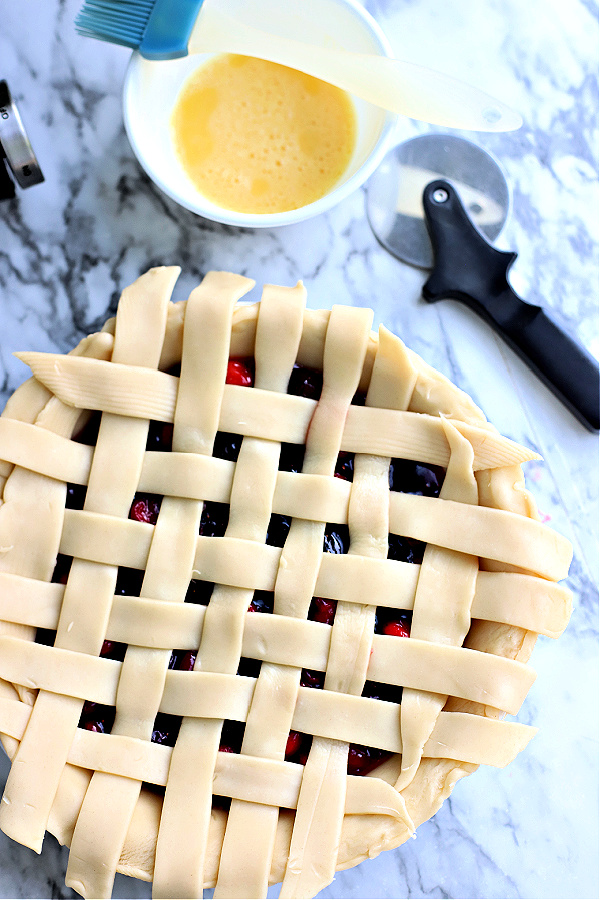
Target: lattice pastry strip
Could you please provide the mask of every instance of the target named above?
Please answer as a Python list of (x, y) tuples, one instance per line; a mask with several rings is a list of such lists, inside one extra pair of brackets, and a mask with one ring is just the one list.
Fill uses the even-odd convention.
[[(278, 447), (248, 438), (243, 441), (240, 449), (231, 493), (229, 519), (226, 535), (248, 540), (264, 541), (271, 513), (272, 499), (278, 460)], [(252, 596), (245, 589), (229, 590), (216, 587), (205, 621), (198, 657), (203, 667), (215, 668), (222, 666), (227, 657), (233, 672), (238, 667), (241, 651), (243, 616)], [(193, 856), (189, 856), (193, 866), (178, 865), (177, 877), (182, 891), (192, 883), (194, 878), (199, 879), (201, 889), (204, 874), (193, 863)], [(260, 323), (257, 332), (256, 364), (258, 380), (269, 381), (262, 373), (267, 367), (267, 361), (261, 348)], [(280, 356), (287, 383), (297, 347), (297, 340), (289, 353)], [(265, 319), (268, 325), (269, 309), (276, 300), (266, 288)], [(188, 808), (199, 801), (191, 794), (186, 801)], [(177, 862), (171, 853), (169, 863), (172, 869)], [(275, 378), (282, 379), (275, 360)], [(219, 738), (216, 732), (207, 739), (214, 741)], [(300, 290), (297, 294), (302, 301), (304, 292)], [(232, 634), (238, 634), (237, 640), (232, 640)], [(197, 727), (192, 725), (197, 739)], [(182, 728), (188, 728), (185, 719)], [(208, 650), (203, 649), (206, 641)], [(210, 791), (207, 800), (210, 805)], [(174, 884), (171, 876), (169, 883)]]
[[(499, 719), (503, 711), (517, 713), (534, 675), (526, 665), (537, 632), (557, 636), (568, 621), (569, 593), (554, 582), (567, 573), (569, 545), (538, 522), (518, 464), (534, 455), (496, 434), (473, 404), (385, 330), (373, 336), (368, 312), (339, 307), (330, 312), (304, 310), (305, 289), (266, 287), (260, 306), (234, 306), (252, 282), (226, 273), (210, 273), (187, 303), (168, 304), (177, 270), (154, 270), (125, 292), (116, 317), (72, 355), (22, 354), (37, 376), (15, 395), (0, 421), (0, 477), (4, 484), (0, 537), (11, 549), (0, 560), (0, 733), (15, 762), (0, 815), (4, 828), (31, 846), (39, 847), (46, 826), (72, 847), (67, 881), (89, 896), (109, 896), (115, 869), (155, 880), (155, 896), (201, 896), (203, 885), (216, 884), (215, 896), (265, 896), (268, 881), (283, 880), (282, 897), (316, 893), (340, 869), (405, 840), (415, 825), (432, 815), (455, 782), (481, 762), (503, 766), (530, 740), (533, 729)], [(439, 498), (388, 490), (388, 475), (404, 458), (447, 469)], [(369, 744), (387, 759), (367, 778), (347, 774), (348, 745)], [(84, 700), (116, 709), (110, 735), (76, 728)], [(323, 371), (323, 388), (315, 398), (287, 393), (293, 363)], [(129, 505), (136, 489), (163, 497), (156, 525), (127, 520)], [(39, 491), (49, 497), (48, 512), (29, 531), (42, 550), (31, 555), (13, 512), (33, 510)], [(224, 538), (198, 534), (203, 503), (228, 504), (229, 520)], [(254, 388), (224, 383), (229, 357), (255, 358)], [(95, 449), (71, 440), (82, 410), (102, 411)], [(140, 596), (114, 596), (117, 565), (144, 570)], [(174, 748), (150, 741), (156, 716), (184, 717)], [(146, 449), (149, 418), (174, 425), (171, 451)], [(376, 631), (387, 609), (413, 618), (410, 640)], [(342, 556), (323, 552), (323, 536), (331, 521), (349, 529), (349, 546)], [(212, 457), (217, 430), (242, 435), (237, 461)], [(421, 564), (387, 558), (396, 539), (426, 543)], [(219, 752), (223, 720), (244, 723), (241, 753)], [(285, 758), (288, 733), (313, 735), (305, 766)], [(302, 471), (279, 471), (281, 442), (306, 446)], [(208, 606), (184, 602), (190, 577), (216, 582)], [(283, 549), (264, 542), (273, 515), (292, 518)], [(55, 553), (75, 556), (66, 585), (50, 583)], [(64, 509), (65, 482), (87, 486), (84, 510)], [(247, 611), (255, 591), (274, 592), (272, 616)], [(311, 620), (313, 597), (338, 605), (330, 624)], [(104, 639), (128, 645), (123, 662), (99, 656)], [(42, 784), (33, 744), (46, 741), (49, 782)], [(174, 647), (196, 659), (191, 672), (170, 669)], [(364, 693), (373, 681), (383, 692), (405, 689), (402, 704)], [(353, 454), (353, 480), (333, 477), (344, 452)], [(307, 669), (324, 673), (323, 691), (299, 684)], [(57, 630), (54, 648), (32, 642), (36, 628)], [(236, 674), (244, 658), (261, 666), (257, 678)], [(213, 794), (232, 799), (228, 813), (211, 808)], [(367, 393), (364, 407), (354, 401), (357, 388)], [(166, 371), (181, 360), (181, 374)]]
[[(315, 737), (310, 750), (303, 778), (281, 896), (293, 896), (308, 889), (308, 885), (314, 878), (309, 869), (321, 872), (328, 881), (333, 877), (343, 815), (348, 749), (347, 745)], [(328, 325), (323, 362), (323, 390), (307, 436), (307, 447), (303, 470), (313, 474), (333, 475), (342, 437), (344, 424), (350, 404), (359, 384), (371, 321), (371, 317), (364, 311), (334, 307)], [(306, 617), (317, 579), (324, 528), (301, 520), (293, 520), (282, 556), (286, 561), (285, 567), (280, 570), (275, 587), (275, 610)], [(312, 859), (310, 869), (304, 864), (308, 856)]]
[[(215, 897), (243, 896), (244, 891), (250, 896), (263, 896), (267, 892), (278, 819), (278, 809), (262, 804), (250, 804), (240, 799), (234, 799), (231, 804), (223, 840)], [(256, 366), (255, 385), (260, 389), (282, 393), (286, 391), (298, 351), (302, 328), (302, 315), (306, 300), (306, 292), (299, 286), (288, 291), (267, 286), (264, 291), (256, 330), (255, 353)], [(297, 683), (288, 677), (282, 679), (278, 668), (266, 663), (261, 665), (246, 721), (240, 753), (272, 760), (282, 760), (289, 732), (276, 727), (282, 723), (272, 720), (272, 710), (277, 707), (293, 712), (297, 697)], [(280, 452), (280, 444), (260, 442), (259, 447), (270, 458), (276, 478)], [(241, 448), (255, 439), (245, 438)], [(270, 728), (265, 730), (264, 723), (270, 719)], [(272, 345), (278, 349), (272, 359)], [(269, 498), (272, 507), (274, 491)], [(239, 858), (242, 847), (243, 859)]]
[[(394, 496), (390, 498), (390, 527), (392, 532), (422, 541), (430, 531), (432, 544), (465, 553), (470, 542), (472, 554), (503, 564), (513, 549), (521, 571), (529, 571), (550, 580), (560, 576), (568, 559), (563, 543), (553, 538), (542, 524), (513, 513), (436, 499), (435, 504), (427, 502), (433, 498), (406, 495), (399, 503)], [(134, 568), (145, 568), (153, 530), (144, 523), (122, 520), (115, 524), (111, 517), (101, 514), (75, 510), (66, 510), (59, 552), (98, 562), (116, 561), (118, 565)], [(258, 547), (242, 538), (227, 537), (217, 546), (201, 535), (197, 541), (196, 566), (208, 579), (243, 587), (273, 591), (281, 556), (279, 549), (265, 545)], [(255, 559), (255, 572), (249, 570), (248, 561), (251, 557)], [(228, 570), (223, 559), (233, 558)]]
[[(114, 878), (126, 836), (142, 785), (142, 779), (121, 778), (95, 771), (88, 789), (73, 836), (66, 879), (67, 884), (87, 896), (102, 897), (111, 895)], [(185, 551), (186, 539), (198, 529), (200, 522), (201, 504), (165, 498), (161, 506), (142, 587), (142, 597), (146, 592), (168, 602), (183, 602), (189, 579), (193, 557), (193, 544)], [(149, 742), (164, 689), (164, 679), (172, 652), (129, 645), (122, 665), (115, 702), (116, 714), (111, 734), (131, 736)], [(161, 579), (161, 575), (167, 576), (170, 568), (167, 564), (176, 557), (179, 562), (171, 578)]]
[[(485, 702), (512, 715), (517, 713), (534, 679), (533, 670), (517, 661), (495, 656), (488, 660), (472, 650), (412, 639), (401, 646), (386, 635), (375, 635), (368, 673), (370, 679), (379, 683), (423, 689), (435, 693), (444, 693), (474, 702)], [(83, 694), (94, 702), (114, 706), (117, 697), (116, 686), (119, 675), (119, 664), (115, 661), (100, 660), (88, 654), (36, 645), (10, 637), (0, 638), (5, 657), (5, 673), (16, 683), (27, 683), (27, 666), (31, 673), (30, 682), (35, 686), (55, 693), (70, 694), (83, 700)], [(178, 684), (179, 674), (168, 672), (160, 711), (173, 715), (184, 715), (186, 703), (192, 716), (216, 718), (216, 709), (211, 699), (197, 695), (206, 673), (196, 673), (185, 680), (188, 691), (184, 692)], [(328, 659), (330, 639), (324, 635), (320, 651), (301, 660), (300, 652), (279, 652), (280, 664), (308, 661), (323, 664)], [(334, 703), (344, 703), (345, 699), (332, 698), (330, 691), (312, 698), (312, 704)], [(298, 641), (296, 646), (302, 651), (308, 642)], [(271, 634), (284, 635), (283, 629), (272, 629)], [(235, 691), (231, 697), (233, 709), (237, 708)], [(240, 681), (240, 691), (246, 690)]]
[[(17, 460), (20, 466), (59, 480), (67, 480), (79, 484), (87, 484), (92, 455), (92, 447), (72, 442), (51, 431), (42, 433), (33, 425), (6, 417), (0, 417), (0, 432), (4, 456), (8, 460)], [(224, 459), (157, 452), (145, 454), (139, 489), (164, 494), (174, 483), (181, 494), (195, 500), (194, 491), (211, 492), (215, 501), (224, 502), (229, 495), (234, 464)], [(430, 436), (420, 449), (421, 460), (447, 467), (449, 456), (449, 449), (442, 420), (428, 419), (411, 411), (400, 412), (359, 407), (369, 425), (370, 414), (375, 411), (401, 417), (396, 424), (398, 435), (391, 440), (390, 435), (381, 452), (390, 452), (408, 459), (412, 454), (408, 436), (421, 424), (427, 424), (423, 431)], [(451, 419), (453, 424), (470, 443), (474, 451), (474, 471), (479, 471), (499, 462), (518, 463), (537, 458), (535, 454), (499, 436), (486, 435), (482, 430)], [(297, 491), (309, 491), (309, 485), (313, 485), (313, 501), (318, 509), (334, 502), (342, 503), (344, 494), (349, 494), (348, 485), (326, 486), (322, 476), (304, 476), (299, 486), (289, 472), (280, 472), (278, 476), (279, 504), (285, 508), (289, 502), (288, 496), (299, 511), (312, 518), (303, 501), (298, 501)], [(375, 438), (368, 442), (350, 433), (349, 422), (357, 431), (361, 418), (356, 415), (356, 407), (351, 407), (345, 424), (342, 449), (349, 452), (374, 453)], [(44, 365), (35, 364), (43, 378), (47, 363), (57, 358), (50, 354), (50, 360), (44, 359)], [(308, 411), (314, 410), (314, 401), (302, 400)], [(68, 398), (69, 393), (62, 390), (64, 383), (61, 379), (56, 388)], [(381, 423), (386, 429), (391, 423), (385, 415)], [(109, 335), (101, 334), (95, 337), (111, 340)]]
[[(442, 712), (424, 749), (424, 756), (431, 759), (451, 759), (504, 767), (526, 746), (532, 735), (531, 727), (463, 713)], [(332, 716), (332, 704), (329, 699), (324, 703), (307, 689), (301, 689), (300, 698), (292, 723), (294, 727), (337, 740), (370, 741), (393, 753), (402, 753), (402, 744), (397, 711), (376, 701), (366, 700), (371, 709), (365, 713), (364, 705), (348, 700), (344, 703), (345, 723)], [(172, 748), (126, 736), (96, 734), (79, 728), (70, 747), (68, 761), (74, 765), (137, 780), (142, 776), (144, 781), (159, 786), (166, 786)], [(302, 773), (295, 763), (282, 762), (274, 767), (270, 759), (238, 754), (220, 754), (215, 769), (215, 790), (219, 795), (295, 809)], [(32, 707), (11, 699), (1, 699), (0, 704), (0, 722), (3, 732), (20, 741), (28, 723)], [(398, 818), (406, 817), (401, 797), (394, 802), (389, 790), (373, 799), (374, 808), (366, 804), (364, 812), (383, 812), (387, 803), (389, 815), (396, 805)], [(220, 708), (243, 718), (250, 707), (250, 689), (238, 705), (247, 711), (235, 711), (230, 697)], [(202, 686), (219, 694), (219, 686), (213, 677)], [(348, 776), (348, 790), (358, 791), (357, 776)], [(265, 789), (270, 778), (274, 779), (270, 789)]]
[[(305, 854), (311, 861), (310, 867), (299, 863), (299, 872), (288, 875), (283, 887), (292, 896), (308, 894), (333, 877), (337, 855), (337, 843), (341, 830), (343, 811), (339, 799), (337, 805), (331, 802), (333, 783), (328, 777), (326, 753), (331, 751), (340, 761), (345, 772), (348, 744), (325, 744), (323, 750), (318, 743), (316, 749), (322, 752), (320, 779), (319, 804), (327, 812), (308, 821), (307, 835), (300, 834), (298, 845), (305, 845)], [(387, 505), (389, 460), (356, 455), (348, 519), (350, 534), (349, 559), (356, 554), (370, 558), (385, 558), (387, 554), (387, 539), (389, 530)], [(325, 674), (324, 690), (360, 695), (364, 686), (372, 645), (376, 608), (365, 605), (353, 606), (340, 597), (336, 610)], [(402, 383), (397, 376), (397, 368), (386, 372), (388, 334), (380, 334), (380, 342), (365, 403), (386, 406), (384, 400), (390, 400), (389, 409), (403, 402), (403, 389), (407, 393), (406, 406), (410, 395), (410, 377)], [(321, 836), (328, 824), (332, 840), (329, 844), (323, 842)], [(337, 786), (339, 798), (344, 797), (341, 788), (346, 788), (338, 774)], [(404, 808), (401, 815), (411, 828), (411, 824)]]
[[(471, 612), (474, 619), (513, 625), (554, 638), (560, 636), (569, 610), (570, 594), (563, 586), (525, 574), (479, 570), (477, 575)], [(323, 558), (316, 586), (317, 594), (360, 604), (412, 610), (420, 565), (384, 560), (377, 566), (361, 555), (357, 566), (345, 565), (352, 557), (328, 555)], [(187, 604), (176, 611), (159, 601), (151, 602), (138, 597), (116, 596), (112, 604), (107, 633), (108, 639), (122, 643), (191, 649), (198, 644), (205, 609)], [(266, 659), (274, 658), (278, 647), (287, 647), (291, 658), (304, 658), (312, 669), (319, 669), (327, 653), (319, 624), (311, 622), (302, 624), (279, 618), (260, 624), (250, 617), (244, 629), (243, 656)], [(25, 626), (55, 630), (64, 593), (64, 585), (44, 582), (0, 571), (0, 618), (4, 624), (21, 622)]]
[[(28, 352), (15, 355), (30, 366), (35, 375), (68, 405), (118, 414), (128, 413), (167, 422), (173, 422), (177, 390), (177, 377), (141, 367), (133, 375), (119, 366), (96, 359), (82, 359), (43, 353)], [(440, 465), (447, 465), (449, 452), (442, 421), (432, 415), (352, 406), (348, 411), (340, 446), (345, 451), (407, 458), (418, 456)], [(249, 394), (237, 385), (225, 385), (218, 429), (272, 440), (303, 443), (315, 409), (315, 400), (287, 395), (275, 396), (256, 388)], [(461, 422), (453, 419), (453, 423), (474, 446), (476, 470), (522, 462), (536, 458), (536, 454), (475, 424)]]
[[(415, 639), (456, 646), (462, 645), (470, 627), (472, 606), (478, 569), (478, 557), (428, 544), (424, 552), (414, 600), (411, 635)], [(446, 696), (409, 689), (403, 692), (400, 715), (403, 742), (402, 769), (396, 788), (400, 791), (411, 782), (421, 760), (424, 746), (446, 701)], [(457, 502), (476, 505), (478, 500), (477, 484), (473, 472), (473, 452), (471, 446), (450, 423), (446, 423), (448, 441), (451, 448), (451, 454), (440, 496), (442, 500), (451, 499)]]
[[(168, 885), (180, 896), (201, 894), (204, 880), (202, 862), (208, 839), (212, 793), (212, 776), (216, 763), (222, 721), (184, 718), (178, 737), (164, 799), (160, 831), (157, 844), (154, 876), (156, 896), (169, 896), (164, 886)], [(206, 454), (212, 453), (218, 422), (226, 371), (234, 300), (238, 298), (231, 291), (214, 295), (205, 281), (191, 296), (193, 317), (188, 324), (186, 308), (182, 363), (182, 374), (188, 337), (193, 367), (204, 371), (209, 383), (208, 412), (195, 413), (194, 406), (202, 408), (192, 393), (183, 395), (185, 406), (182, 418), (186, 425), (187, 446), (190, 451)], [(216, 587), (203, 626), (195, 668), (205, 667), (210, 671), (236, 671), (239, 662), (240, 616), (248, 603), (247, 592)], [(197, 769), (205, 772), (190, 788), (190, 773)], [(232, 484), (231, 506), (235, 507), (237, 471)], [(229, 647), (224, 646), (223, 632), (227, 628), (232, 641)], [(176, 409), (175, 424), (177, 428), (179, 414)], [(235, 529), (235, 521), (227, 527)]]

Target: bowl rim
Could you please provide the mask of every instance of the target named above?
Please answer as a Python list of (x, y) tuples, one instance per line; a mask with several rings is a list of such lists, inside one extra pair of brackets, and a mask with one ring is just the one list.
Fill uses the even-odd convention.
[[(299, 208), (277, 213), (243, 213), (225, 209), (206, 199), (200, 204), (174, 190), (149, 161), (131, 123), (130, 104), (133, 79), (143, 58), (138, 51), (133, 51), (128, 62), (122, 89), (122, 114), (126, 134), (137, 161), (148, 176), (162, 192), (179, 205), (200, 217), (223, 224), (247, 228), (268, 228), (294, 224), (316, 216), (329, 210), (363, 185), (379, 165), (390, 148), (398, 119), (396, 114), (387, 112), (378, 138), (370, 154), (351, 176), (322, 197)], [(346, 6), (360, 19), (378, 43), (381, 54), (387, 57), (393, 57), (393, 50), (380, 25), (366, 9), (356, 0), (333, 0), (333, 2)]]

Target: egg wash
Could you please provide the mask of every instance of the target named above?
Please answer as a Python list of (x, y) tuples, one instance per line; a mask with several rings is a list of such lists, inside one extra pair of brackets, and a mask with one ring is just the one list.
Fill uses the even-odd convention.
[(338, 182), (348, 167), (355, 146), (357, 126), (354, 105), (348, 94), (340, 89), (293, 69), (255, 58), (223, 53), (200, 66), (185, 82), (178, 96), (172, 117), (172, 136), (177, 154), (187, 175), (206, 199), (226, 209), (249, 214), (279, 213), (305, 206), (328, 193)]

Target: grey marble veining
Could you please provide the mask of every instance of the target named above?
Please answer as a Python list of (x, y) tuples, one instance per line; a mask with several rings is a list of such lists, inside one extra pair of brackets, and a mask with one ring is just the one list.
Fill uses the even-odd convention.
[[(428, 361), (468, 392), (503, 433), (536, 449), (545, 459), (527, 466), (527, 477), (543, 518), (573, 541), (575, 553), (569, 584), (575, 595), (573, 619), (559, 643), (540, 638), (532, 660), (539, 676), (518, 718), (541, 729), (529, 747), (506, 770), (483, 769), (457, 785), (449, 802), (405, 846), (339, 875), (321, 898), (593, 898), (598, 896), (598, 440), (586, 432), (485, 325), (455, 301), (429, 305), (419, 299), (425, 274), (399, 263), (377, 244), (367, 224), (362, 189), (318, 219), (275, 230), (242, 230), (207, 222), (179, 208), (148, 180), (133, 156), (122, 126), (120, 92), (128, 51), (77, 37), (72, 26), (79, 0), (32, 0), (3, 4), (0, 37), (0, 76), (10, 82), (47, 181), (0, 205), (0, 394), (3, 403), (28, 372), (11, 354), (22, 349), (66, 351), (113, 312), (121, 289), (152, 264), (180, 264), (183, 271), (174, 296), (182, 299), (209, 268), (232, 269), (264, 282), (291, 284), (302, 277), (313, 308), (341, 302), (372, 306), (376, 315)], [(384, 28), (398, 56), (434, 66), (473, 82), (521, 110), (525, 126), (514, 134), (470, 136), (497, 156), (513, 190), (512, 212), (497, 245), (520, 253), (510, 278), (522, 297), (544, 305), (597, 356), (598, 352), (598, 59), (598, 3), (590, 0), (370, 0), (365, 4)], [(41, 857), (0, 835), (0, 897), (75, 897), (63, 884), (67, 853), (48, 836)], [(149, 886), (119, 876), (116, 897), (150, 897)], [(406, 120), (398, 128), (398, 140), (436, 129)], [(8, 765), (3, 758), (0, 776), (3, 783)]]

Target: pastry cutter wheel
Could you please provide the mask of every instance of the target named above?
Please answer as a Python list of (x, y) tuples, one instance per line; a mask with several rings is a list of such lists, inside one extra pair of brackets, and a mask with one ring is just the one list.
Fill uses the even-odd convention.
[(370, 181), (367, 190), (367, 214), (372, 230), (381, 244), (401, 261), (432, 271), (423, 288), (423, 298), (431, 303), (446, 298), (461, 300), (488, 322), (583, 424), (590, 431), (600, 430), (600, 378), (598, 362), (555, 323), (544, 309), (520, 299), (510, 285), (506, 275), (518, 254), (497, 250), (491, 243), (499, 234), (506, 220), (510, 206), (510, 195), (502, 169), (490, 154), (470, 142), (454, 136), (433, 134), (418, 137), (399, 145), (390, 152)]
[(44, 179), (31, 145), (18, 110), (5, 80), (0, 80), (0, 200), (11, 199), (15, 196), (14, 184), (5, 166), (4, 159), (16, 183), (22, 189), (41, 183)]

